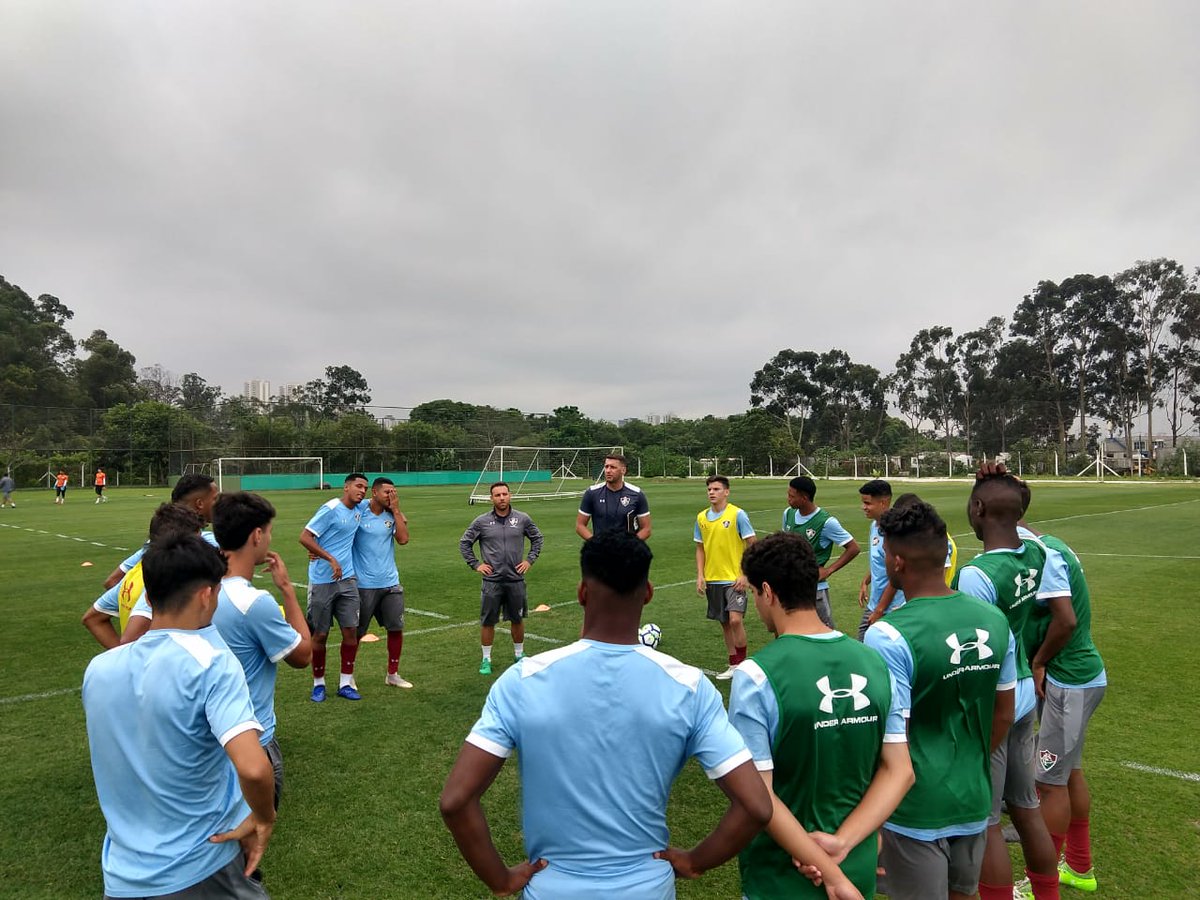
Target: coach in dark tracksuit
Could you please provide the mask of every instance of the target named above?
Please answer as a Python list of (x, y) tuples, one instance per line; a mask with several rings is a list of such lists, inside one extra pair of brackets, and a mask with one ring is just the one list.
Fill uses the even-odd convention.
[[(544, 537), (528, 515), (511, 508), (511, 495), (507, 483), (497, 481), (489, 490), (494, 509), (474, 519), (459, 541), (460, 553), (469, 566), (483, 576), (481, 596), (481, 637), (482, 661), (478, 671), (484, 675), (491, 675), (491, 653), (496, 623), (501, 615), (510, 623), (516, 661), (523, 657), (524, 618), (527, 614), (524, 575), (540, 554)], [(474, 545), (478, 541), (482, 563), (475, 556)], [(525, 554), (525, 538), (530, 542), (529, 553)]]

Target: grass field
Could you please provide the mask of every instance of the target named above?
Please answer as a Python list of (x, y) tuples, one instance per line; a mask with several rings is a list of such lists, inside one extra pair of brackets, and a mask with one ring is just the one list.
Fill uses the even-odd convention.
[[(410, 692), (384, 687), (384, 642), (362, 645), (357, 672), (363, 702), (309, 703), (310, 675), (281, 667), (277, 692), (278, 736), (285, 756), (286, 786), (276, 833), (264, 861), (267, 887), (276, 898), (474, 898), (488, 895), (461, 859), (436, 810), (440, 787), (493, 679), (478, 676), (478, 577), (460, 561), (456, 541), (480, 507), (468, 507), (464, 488), (424, 488), (401, 492), (413, 539), (397, 555), (409, 609), (401, 673), (416, 685)], [(1031, 523), (1064, 539), (1080, 553), (1092, 587), (1096, 641), (1105, 658), (1111, 686), (1091, 728), (1085, 763), (1094, 794), (1092, 834), (1101, 894), (1105, 898), (1196, 897), (1194, 863), (1200, 856), (1200, 704), (1190, 620), (1200, 579), (1200, 486), (1193, 483), (1098, 484), (1035, 484)], [(60, 899), (101, 895), (99, 853), (105, 826), (94, 794), (78, 688), (87, 662), (99, 650), (78, 619), (101, 590), (102, 579), (142, 540), (151, 513), (167, 492), (125, 487), (100, 506), (82, 489), (57, 507), (48, 492), (17, 492), (17, 509), (0, 509), (1, 598), (7, 611), (0, 696), (0, 757), (9, 762), (0, 786), (0, 897)], [(693, 517), (706, 503), (702, 481), (643, 482), (653, 511), (656, 593), (643, 618), (663, 626), (665, 652), (712, 671), (725, 666), (719, 628), (704, 618), (704, 602), (694, 594)], [(576, 597), (578, 539), (573, 532), (576, 504), (568, 500), (522, 504), (546, 534), (544, 554), (528, 575), (530, 609), (543, 602), (555, 607), (528, 620), (527, 650), (533, 653), (576, 638), (582, 620)], [(723, 797), (691, 763), (675, 786), (670, 813), (673, 843), (686, 846), (706, 833), (724, 808)], [(275, 543), (296, 582), (306, 582), (305, 556), (295, 539), (321, 499), (311, 491), (268, 495), (277, 508)], [(521, 857), (516, 766), (508, 764), (485, 801), (497, 842), (510, 863)], [(761, 535), (778, 527), (785, 490), (782, 481), (735, 481), (731, 500), (746, 509)], [(967, 483), (923, 483), (916, 489), (942, 512), (960, 543), (960, 564), (980, 549), (964, 522)], [(819, 499), (864, 545), (868, 527), (858, 508), (857, 484), (821, 482)], [(851, 633), (857, 623), (856, 588), (866, 566), (865, 554), (831, 580), (835, 617)], [(740, 897), (735, 864), (678, 887), (682, 898)], [(512, 660), (509, 638), (500, 633), (495, 650), (497, 676)], [(751, 653), (768, 639), (753, 613), (747, 619)]]

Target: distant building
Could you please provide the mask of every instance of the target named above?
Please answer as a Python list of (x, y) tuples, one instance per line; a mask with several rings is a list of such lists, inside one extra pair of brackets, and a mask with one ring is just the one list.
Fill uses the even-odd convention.
[(282, 383), (277, 389), (275, 396), (280, 402), (291, 402), (301, 390), (304, 385), (291, 383)]
[(271, 395), (270, 381), (254, 379), (246, 382), (244, 382), (243, 397), (249, 400), (256, 400), (264, 404), (270, 401)]

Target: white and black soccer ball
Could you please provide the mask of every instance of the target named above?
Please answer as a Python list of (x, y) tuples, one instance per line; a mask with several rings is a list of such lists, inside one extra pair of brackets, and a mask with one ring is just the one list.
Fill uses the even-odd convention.
[(641, 644), (654, 649), (658, 647), (662, 638), (662, 630), (657, 624), (651, 623), (647, 623), (640, 626), (638, 633), (638, 637)]

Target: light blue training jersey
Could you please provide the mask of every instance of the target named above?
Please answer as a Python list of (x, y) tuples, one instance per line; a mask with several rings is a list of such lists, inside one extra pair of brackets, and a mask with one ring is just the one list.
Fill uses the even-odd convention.
[[(141, 560), (151, 541), (146, 540), (143, 545), (136, 550), (128, 557), (120, 563), (119, 567), (122, 572), (127, 573)], [(199, 535), (212, 546), (220, 549), (216, 538), (211, 530), (202, 530)]]
[[(822, 547), (832, 545), (843, 546), (853, 540), (853, 536), (844, 528), (836, 517), (830, 515), (823, 525), (819, 542)], [(813, 513), (802, 517), (797, 511), (795, 521), (798, 527), (822, 511), (819, 506)], [(828, 580), (821, 580), (817, 586), (817, 590), (827, 590), (829, 586)], [(787, 508), (782, 515), (782, 530), (787, 530)]]
[(493, 756), (506, 757), (517, 750), (522, 788), (522, 826), (528, 858), (550, 862), (525, 888), (525, 900), (568, 897), (578, 900), (664, 900), (675, 897), (673, 869), (667, 861), (654, 859), (651, 854), (670, 846), (665, 810), (671, 786), (688, 758), (696, 757), (710, 779), (720, 778), (751, 758), (743, 740), (729, 722), (719, 693), (698, 669), (642, 645), (621, 645), (584, 640), (521, 660), (497, 680), (467, 741)]
[[(778, 731), (780, 717), (777, 697), (774, 689), (762, 669), (752, 658), (740, 664), (732, 678), (729, 708), (729, 718), (746, 742), (757, 769), (761, 771), (774, 769), (773, 748)], [(886, 719), (884, 742), (907, 742), (907, 726), (905, 717), (893, 702)], [(831, 640), (843, 635), (838, 630), (824, 633), (806, 635), (810, 640)]]
[(260, 742), (265, 746), (274, 736), (276, 720), (274, 704), (278, 663), (294, 650), (301, 641), (301, 635), (286, 621), (276, 599), (267, 591), (258, 589), (242, 576), (230, 576), (222, 580), (218, 606), (213, 618), (213, 624), (242, 666), (256, 717), (262, 727)]
[[(305, 526), (317, 539), (320, 547), (333, 557), (341, 567), (343, 580), (355, 576), (353, 544), (362, 514), (360, 507), (349, 508), (338, 497), (323, 504)], [(309, 584), (328, 584), (334, 582), (332, 566), (325, 560), (319, 558), (309, 562)]]
[[(1035, 601), (1045, 604), (1050, 597), (1070, 596), (1069, 573), (1065, 560), (1059, 552), (1043, 545), (1046, 557)], [(982, 570), (967, 563), (959, 571), (957, 588), (962, 592), (995, 606), (999, 599), (995, 586)], [(1024, 677), (1018, 682), (1015, 703), (1016, 707), (1014, 721), (1018, 721), (1031, 712), (1038, 704), (1032, 677)], [(975, 558), (991, 553), (1007, 553), (1020, 555), (1025, 552), (1022, 548), (999, 548), (979, 554)], [(1029, 539), (1036, 540), (1032, 535)]]
[[(870, 591), (866, 607), (867, 611), (874, 611), (877, 607), (882, 594), (888, 583), (883, 542), (883, 537), (879, 531), (877, 522), (871, 521), (870, 525), (869, 540), (870, 544), (868, 561), (871, 576)], [(889, 611), (898, 609), (904, 605), (906, 600), (902, 591), (897, 590), (888, 608)]]
[[(93, 607), (97, 610), (116, 618), (120, 618), (120, 595), (124, 582), (124, 578), (94, 601)], [(152, 618), (152, 614), (146, 599), (146, 592), (143, 588), (130, 612), (130, 618), (137, 616), (139, 617)]]
[(82, 693), (93, 773), (100, 805), (108, 825), (101, 856), (105, 893), (115, 897), (145, 897), (175, 892), (203, 880), (233, 860), (241, 849), (236, 841), (214, 844), (208, 838), (237, 826), (249, 813), (233, 766), (223, 745), (246, 730), (259, 730), (243, 671), (214, 626), (197, 630), (152, 629), (137, 642), (111, 649), (95, 657), (85, 671)]
[[(911, 688), (915, 664), (910, 646), (904, 638), (885, 618), (871, 626), (866, 633), (863, 643), (881, 653), (892, 675), (892, 713), (899, 713), (908, 719), (912, 707)], [(911, 828), (885, 823), (883, 827), (905, 836), (924, 841), (932, 841), (950, 837), (977, 834), (985, 830), (988, 822), (985, 818), (976, 822), (964, 823), (933, 829)], [(1009, 629), (1006, 653), (1001, 663), (997, 693), (1017, 688), (1016, 641)]]
[(357, 581), (360, 588), (388, 588), (400, 584), (394, 550), (395, 517), (387, 508), (377, 515), (371, 511), (369, 501), (364, 501), (360, 506), (361, 517), (353, 542), (352, 550)]

